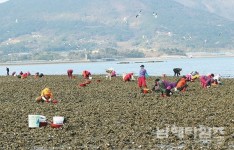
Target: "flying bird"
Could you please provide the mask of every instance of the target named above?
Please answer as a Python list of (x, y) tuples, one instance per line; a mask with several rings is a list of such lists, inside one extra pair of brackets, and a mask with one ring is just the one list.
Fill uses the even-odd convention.
[(127, 24), (127, 17), (124, 17), (123, 20), (123, 22)]
[(142, 11), (141, 9), (138, 14), (137, 13), (136, 18), (140, 16)]
[(153, 12), (153, 15), (156, 19), (157, 17), (157, 13)]

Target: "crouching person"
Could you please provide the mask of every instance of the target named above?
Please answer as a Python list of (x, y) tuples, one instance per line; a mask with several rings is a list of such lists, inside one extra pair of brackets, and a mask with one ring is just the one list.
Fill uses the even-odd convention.
[(43, 73), (36, 72), (34, 76), (35, 79), (41, 78), (45, 76), (44, 75)]
[(171, 90), (172, 90), (172, 87), (170, 86), (168, 86), (165, 91), (166, 96), (170, 97), (173, 93)]
[(212, 84), (212, 85), (216, 85), (220, 84), (221, 85), (222, 84), (221, 80), (221, 76), (222, 75), (218, 74), (214, 76), (213, 80), (214, 80)]
[(89, 79), (89, 78), (91, 75), (92, 74), (88, 71), (86, 70), (85, 69), (82, 73), (83, 78), (85, 79)]
[(133, 75), (133, 73), (131, 73), (125, 74), (124, 72), (123, 77), (123, 81), (125, 82), (130, 81), (134, 81), (135, 79)]
[[(155, 85), (153, 86), (152, 91), (159, 92), (160, 92), (162, 97), (164, 97), (166, 95), (167, 96), (169, 97), (170, 96), (173, 94), (171, 90), (173, 88), (171, 86), (167, 86), (164, 81), (160, 80), (161, 79), (156, 79), (155, 81)], [(165, 95), (163, 94), (165, 93)]]
[(186, 79), (186, 76), (183, 76), (183, 77), (178, 80), (180, 81), (178, 81), (176, 86), (175, 91), (179, 90), (180, 91), (184, 91), (182, 92), (186, 91), (187, 86), (188, 87)]
[(198, 72), (196, 71), (192, 71), (192, 72), (186, 75), (186, 80), (192, 82), (193, 82), (200, 77)]
[(109, 79), (110, 81), (112, 77), (116, 77), (117, 75), (116, 76), (116, 71), (112, 68), (108, 68), (110, 69), (106, 69), (106, 73), (107, 73), (106, 79), (110, 78)]
[(211, 86), (211, 84), (213, 81), (214, 74), (209, 74), (211, 75), (206, 75), (208, 76), (204, 75), (200, 77), (200, 83), (203, 88), (207, 88)]
[(50, 89), (48, 88), (46, 88), (41, 91), (41, 95), (40, 96), (36, 98), (36, 102), (51, 102), (53, 99), (53, 95)]

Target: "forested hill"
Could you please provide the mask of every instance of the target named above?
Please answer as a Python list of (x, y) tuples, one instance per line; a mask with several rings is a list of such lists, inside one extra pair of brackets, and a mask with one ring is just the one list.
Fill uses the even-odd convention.
[[(48, 59), (53, 59), (64, 57), (71, 57), (75, 55), (77, 58), (82, 57), (86, 54), (93, 55), (93, 57), (108, 57), (114, 55), (121, 57), (143, 57), (148, 51), (159, 54), (164, 53), (178, 53), (184, 54), (189, 51), (208, 51), (228, 50), (233, 49), (234, 45), (233, 41), (234, 39), (234, 23), (231, 21), (211, 13), (187, 7), (173, 0), (120, 0), (116, 1), (110, 0), (92, 0), (88, 1), (80, 0), (11, 0), (0, 5), (0, 24), (0, 53), (4, 56), (1, 61), (11, 56), (16, 53), (25, 53), (23, 59), (40, 59), (53, 53)], [(111, 52), (109, 55), (102, 56)]]

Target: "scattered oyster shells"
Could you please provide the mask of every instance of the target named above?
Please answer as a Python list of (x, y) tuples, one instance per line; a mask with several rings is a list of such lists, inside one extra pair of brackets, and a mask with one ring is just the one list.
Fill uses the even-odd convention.
[[(167, 139), (159, 139), (154, 133), (157, 128), (165, 128), (174, 125), (181, 127), (198, 127), (201, 125), (208, 127), (224, 127), (225, 131), (223, 136), (226, 140), (223, 141), (222, 146), (227, 147), (233, 138), (234, 101), (233, 100), (234, 79), (222, 79), (225, 84), (214, 88), (202, 89), (198, 81), (189, 83), (188, 91), (175, 93), (170, 97), (160, 97), (160, 93), (154, 93), (156, 92), (141, 94), (136, 81), (126, 83), (122, 81), (121, 77), (112, 78), (112, 80), (106, 80), (101, 76), (93, 76), (94, 81), (102, 81), (100, 82), (92, 82), (84, 88), (77, 86), (80, 83), (84, 83), (83, 79), (79, 78), (69, 79), (65, 76), (48, 76), (35, 80), (32, 76), (22, 80), (16, 77), (0, 77), (1, 86), (0, 91), (1, 98), (0, 113), (1, 114), (0, 143), (3, 149), (88, 149), (157, 149), (163, 143), (168, 147), (182, 142), (177, 137), (170, 134)], [(28, 128), (28, 114), (38, 114), (43, 115), (52, 120), (53, 116), (64, 116), (66, 120), (62, 128), (52, 128), (48, 126), (32, 129)], [(50, 87), (55, 97), (58, 101), (58, 104), (46, 103), (36, 103), (35, 99), (45, 87)], [(190, 149), (192, 144), (195, 147), (202, 147), (190, 139), (194, 136), (184, 136), (186, 142), (182, 145), (184, 149)], [(156, 77), (148, 77), (147, 82), (148, 86), (153, 85)], [(168, 77), (169, 80), (176, 81), (176, 77)]]

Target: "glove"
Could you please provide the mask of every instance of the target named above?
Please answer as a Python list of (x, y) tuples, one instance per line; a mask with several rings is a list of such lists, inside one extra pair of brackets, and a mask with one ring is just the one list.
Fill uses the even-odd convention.
[(42, 98), (42, 100), (46, 101), (46, 99), (43, 95)]
[(148, 73), (146, 73), (145, 76), (147, 79), (149, 77)]
[(47, 100), (44, 100), (48, 103), (52, 102), (51, 101), (51, 98)]

